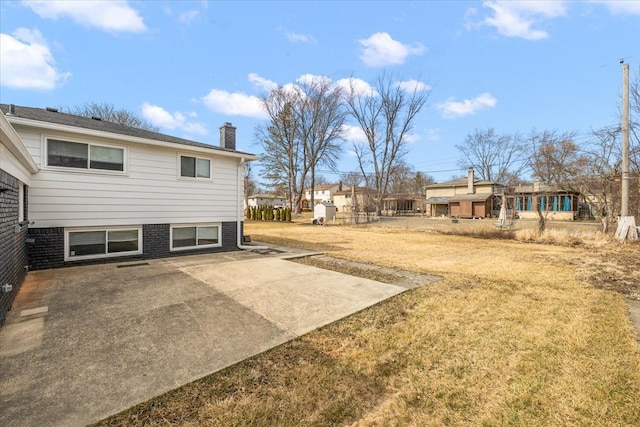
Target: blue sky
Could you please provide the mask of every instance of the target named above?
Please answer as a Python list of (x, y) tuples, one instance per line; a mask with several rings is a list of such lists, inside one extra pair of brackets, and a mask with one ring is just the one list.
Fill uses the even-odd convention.
[[(227, 120), (237, 126), (238, 149), (255, 153), (262, 151), (253, 138), (255, 126), (266, 122), (256, 100), (273, 84), (287, 85), (307, 75), (326, 76), (337, 82), (351, 77), (372, 83), (383, 71), (403, 81), (418, 81), (429, 94), (428, 104), (415, 121), (407, 162), (440, 181), (466, 173), (457, 166), (459, 154), (455, 147), (476, 129), (495, 128), (498, 133), (525, 133), (533, 128), (578, 132), (577, 142), (587, 142), (590, 129), (616, 124), (622, 83), (620, 59), (624, 58), (635, 74), (640, 62), (640, 1), (434, 1), (430, 2), (342, 1), (255, 2), (173, 1), (0, 1), (0, 102), (37, 107), (66, 107), (91, 102), (106, 102), (131, 110), (160, 127), (161, 132), (218, 145), (218, 127)], [(350, 152), (351, 141), (347, 141), (339, 169), (342, 173), (356, 168)], [(350, 138), (358, 138), (357, 132), (349, 132)], [(326, 174), (330, 181), (338, 176)]]

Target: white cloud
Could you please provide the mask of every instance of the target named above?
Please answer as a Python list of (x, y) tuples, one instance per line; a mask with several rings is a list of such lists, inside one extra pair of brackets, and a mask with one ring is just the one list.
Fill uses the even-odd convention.
[[(545, 29), (536, 28), (552, 19), (566, 14), (567, 8), (563, 1), (511, 1), (498, 0), (483, 2), (483, 6), (492, 10), (492, 14), (486, 16), (484, 20), (478, 24), (474, 24), (468, 25), (468, 28), (484, 25), (497, 28), (498, 33), (507, 37), (515, 37), (530, 40), (539, 40), (548, 38), (549, 34)], [(476, 10), (472, 9), (467, 12), (467, 18), (476, 14)]]
[(211, 91), (201, 99), (207, 107), (213, 111), (229, 115), (235, 115), (263, 119), (268, 117), (264, 110), (261, 102), (258, 97), (239, 92), (233, 93), (216, 89), (211, 89)]
[(441, 111), (443, 118), (456, 118), (474, 114), (478, 111), (488, 108), (493, 108), (497, 104), (497, 100), (490, 93), (486, 92), (472, 99), (466, 99), (462, 102), (458, 102), (451, 98), (445, 102), (439, 104), (435, 107)]
[(425, 129), (427, 134), (426, 139), (433, 142), (440, 140), (440, 137), (441, 129), (433, 128)]
[(295, 82), (305, 85), (312, 85), (316, 84), (320, 85), (325, 84), (329, 85), (332, 83), (332, 79), (326, 76), (310, 74), (304, 74), (297, 78)]
[(382, 32), (372, 34), (368, 39), (357, 40), (364, 48), (360, 57), (367, 66), (372, 67), (384, 67), (390, 65), (398, 65), (403, 64), (409, 55), (419, 55), (424, 53), (426, 49), (421, 43), (415, 43), (411, 45), (405, 45), (398, 41), (392, 39), (388, 33)]
[(146, 26), (137, 11), (130, 7), (126, 1), (100, 0), (88, 1), (61, 0), (57, 1), (43, 0), (23, 0), (22, 4), (28, 7), (41, 17), (48, 19), (57, 19), (61, 17), (68, 17), (79, 24), (91, 27), (96, 27), (102, 30), (114, 32), (143, 32), (147, 30)]
[[(209, 132), (203, 124), (196, 122), (189, 122), (183, 113), (177, 112), (171, 114), (162, 107), (150, 104), (146, 101), (142, 106), (142, 116), (155, 126), (167, 129), (178, 129), (186, 132), (192, 134), (206, 135)], [(191, 111), (187, 116), (194, 118), (198, 115)]]
[(631, 1), (627, 0), (623, 1), (613, 0), (607, 0), (605, 1), (594, 1), (594, 3), (600, 4), (604, 6), (614, 15), (623, 14), (640, 15), (640, 1)]
[(249, 82), (258, 88), (263, 90), (270, 91), (278, 87), (277, 83), (262, 77), (255, 73), (250, 73), (248, 76)]
[(345, 93), (350, 94), (352, 87), (355, 95), (370, 96), (375, 96), (376, 92), (372, 86), (367, 82), (361, 79), (355, 78), (347, 78), (343, 79), (339, 79), (335, 84), (342, 88)]
[(313, 36), (292, 32), (288, 31), (283, 28), (278, 28), (278, 31), (282, 33), (286, 37), (289, 42), (294, 43), (303, 43), (316, 44), (317, 40)]
[(19, 28), (12, 35), (0, 34), (0, 65), (1, 85), (8, 87), (20, 89), (29, 89), (50, 90), (65, 83), (71, 76), (71, 72), (59, 72), (55, 66), (55, 60), (48, 47), (46, 41), (37, 29), (30, 30), (25, 28)]
[(410, 144), (416, 143), (417, 142), (421, 140), (421, 139), (420, 135), (414, 133), (412, 134), (405, 134), (404, 137), (404, 141), (405, 141)]
[(179, 14), (178, 19), (179, 22), (183, 24), (189, 24), (201, 16), (201, 12), (198, 10), (188, 10), (190, 11), (185, 11)]
[(397, 83), (398, 87), (407, 92), (412, 92), (417, 91), (415, 92), (429, 91), (433, 88), (428, 84), (415, 80), (409, 80), (407, 81), (402, 81)]
[(344, 133), (344, 137), (346, 141), (354, 143), (367, 143), (367, 138), (364, 132), (360, 126), (355, 126), (344, 124), (342, 127)]

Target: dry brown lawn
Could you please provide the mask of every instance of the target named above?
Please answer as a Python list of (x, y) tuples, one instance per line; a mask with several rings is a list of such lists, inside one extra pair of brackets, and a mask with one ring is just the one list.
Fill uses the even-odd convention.
[(269, 223), (247, 222), (244, 227), (254, 240), (318, 250), (334, 257), (442, 276), (441, 280), (408, 292), (279, 347), (135, 407), (104, 421), (100, 425), (323, 426), (451, 426), (640, 426), (640, 344), (630, 321), (622, 292), (631, 297), (640, 278), (640, 245), (586, 244), (553, 245), (373, 227), (312, 226), (305, 223)]

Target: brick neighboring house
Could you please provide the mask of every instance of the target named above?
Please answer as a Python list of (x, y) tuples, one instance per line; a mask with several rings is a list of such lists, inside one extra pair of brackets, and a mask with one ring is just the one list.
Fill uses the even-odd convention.
[(242, 249), (243, 209), (243, 168), (245, 162), (255, 160), (256, 156), (236, 150), (235, 128), (229, 122), (220, 127), (220, 147), (90, 118), (61, 113), (54, 109), (43, 109), (0, 104), (0, 254), (0, 285), (5, 285), (0, 294), (0, 325), (28, 270), (52, 268), (82, 264), (145, 259)]
[(443, 217), (447, 216), (465, 218), (485, 218), (497, 216), (500, 208), (498, 196), (504, 193), (504, 186), (491, 181), (475, 180), (473, 169), (469, 169), (467, 178), (463, 178), (430, 185), (426, 187), (426, 215), (433, 217)]

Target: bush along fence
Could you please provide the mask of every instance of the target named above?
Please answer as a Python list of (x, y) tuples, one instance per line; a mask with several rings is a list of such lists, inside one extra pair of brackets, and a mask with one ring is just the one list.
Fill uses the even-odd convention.
[(261, 205), (259, 206), (250, 206), (245, 209), (245, 217), (252, 220), (273, 221), (291, 221), (292, 209), (287, 207), (279, 208), (275, 208), (270, 205)]

